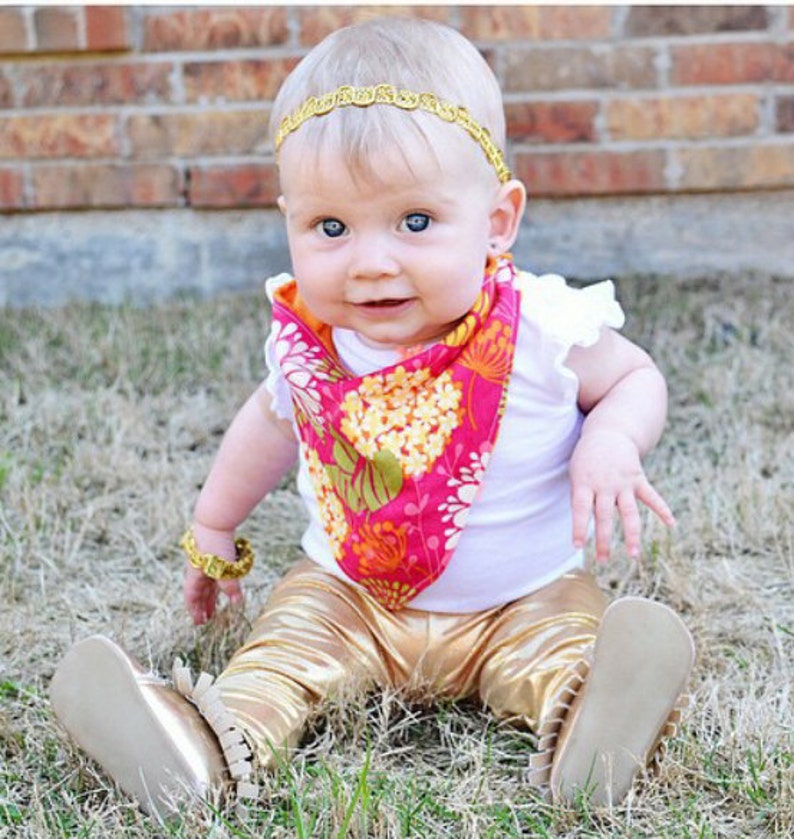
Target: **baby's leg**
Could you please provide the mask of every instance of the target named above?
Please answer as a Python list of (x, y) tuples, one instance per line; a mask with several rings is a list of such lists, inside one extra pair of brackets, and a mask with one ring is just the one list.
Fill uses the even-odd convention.
[(250, 745), (260, 766), (272, 765), (276, 754), (295, 745), (303, 729), (306, 718), (320, 702), (340, 692), (365, 690), (375, 684), (388, 685), (389, 677), (384, 657), (368, 625), (365, 601), (356, 589), (319, 568), (307, 559), (294, 568), (275, 588), (248, 638), (216, 681), (224, 706), (232, 713)]
[(497, 715), (523, 720), (539, 737), (538, 754), (532, 757), (533, 782), (550, 789), (555, 799), (570, 800), (579, 794), (588, 794), (595, 805), (620, 801), (627, 793), (635, 776), (651, 758), (673, 715), (692, 663), (692, 640), (679, 618), (666, 607), (640, 598), (621, 598), (604, 610), (604, 599), (590, 574), (579, 572), (566, 575), (549, 586), (511, 604), (498, 616), (480, 681), (480, 693)]
[(586, 654), (594, 643), (605, 604), (605, 599), (591, 574), (574, 570), (544, 588), (510, 604), (498, 613), (484, 653), (478, 692), (497, 717), (519, 720), (537, 734), (560, 714), (560, 706), (569, 698), (572, 686), (579, 685), (586, 668)]
[(126, 652), (108, 639), (96, 636), (76, 644), (59, 664), (50, 688), (53, 710), (74, 741), (150, 814), (167, 819), (186, 792), (205, 796), (212, 789), (236, 780), (238, 796), (253, 797), (257, 789), (251, 781), (251, 752), (260, 765), (270, 765), (274, 749), (295, 742), (312, 707), (341, 688), (366, 687), (374, 681), (386, 682), (385, 667), (362, 613), (366, 610), (355, 590), (305, 560), (276, 586), (249, 638), (217, 680), (204, 673), (194, 682), (180, 662), (174, 668), (175, 691), (166, 681), (144, 671)]

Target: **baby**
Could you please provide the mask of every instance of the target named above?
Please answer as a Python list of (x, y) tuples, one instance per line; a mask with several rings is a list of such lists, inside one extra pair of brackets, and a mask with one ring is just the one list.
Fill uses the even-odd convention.
[(582, 559), (593, 522), (596, 558), (607, 560), (617, 514), (630, 556), (640, 555), (640, 502), (670, 526), (674, 516), (645, 475), (640, 461), (661, 435), (666, 413), (665, 381), (646, 353), (616, 332), (624, 321), (609, 281), (576, 291), (556, 275), (537, 277), (516, 269), (509, 255), (526, 205), (525, 187), (512, 177), (504, 158), (505, 124), (499, 85), (478, 51), (455, 30), (426, 21), (386, 19), (339, 30), (316, 47), (287, 79), (273, 107), (272, 124), (293, 273), (267, 281), (273, 317), (265, 348), (269, 374), (233, 419), (199, 497), (186, 537), (185, 601), (196, 624), (212, 618), (220, 591), (235, 604), (254, 553), (236, 530), (297, 461), (299, 492), (309, 514), (302, 559), (273, 590), (248, 638), (216, 680), (175, 665), (173, 686), (146, 673), (108, 638), (91, 637), (70, 650), (52, 680), (53, 708), (73, 739), (150, 812), (164, 817), (183, 787), (200, 794), (234, 780), (238, 798), (256, 798), (255, 772), (297, 744), (307, 715), (342, 689), (396, 688), (445, 697), (478, 697), (495, 715), (527, 725), (538, 737), (538, 751), (528, 758), (531, 780), (561, 802), (586, 793), (595, 804), (619, 802), (673, 729), (693, 658), (692, 639), (679, 618), (665, 605), (630, 596), (608, 605)]

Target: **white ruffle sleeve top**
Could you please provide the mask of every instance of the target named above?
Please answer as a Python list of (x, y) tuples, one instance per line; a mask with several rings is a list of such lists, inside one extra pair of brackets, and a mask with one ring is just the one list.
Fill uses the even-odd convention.
[[(570, 288), (559, 274), (537, 276), (521, 271), (515, 281), (522, 297), (513, 372), (510, 378), (506, 411), (478, 498), (472, 504), (468, 521), (445, 573), (410, 602), (411, 608), (436, 612), (473, 612), (501, 605), (537, 590), (583, 562), (582, 552), (572, 546), (572, 520), (568, 466), (584, 418), (577, 405), (578, 379), (564, 363), (572, 346), (593, 346), (604, 327), (620, 329), (624, 322), (623, 311), (616, 301), (611, 280), (580, 289)], [(351, 582), (337, 564), (323, 526), (306, 464), (301, 456), (297, 484), (310, 519), (301, 544), (308, 556), (329, 571)], [(397, 351), (367, 347), (351, 330), (333, 329), (333, 342), (344, 365), (359, 377), (398, 362)], [(279, 418), (293, 419), (293, 405), (288, 385), (278, 366), (271, 331), (264, 349), (269, 372), (265, 385), (272, 398), (272, 407)], [(265, 287), (272, 302), (273, 289), (292, 278), (283, 274), (268, 280)]]

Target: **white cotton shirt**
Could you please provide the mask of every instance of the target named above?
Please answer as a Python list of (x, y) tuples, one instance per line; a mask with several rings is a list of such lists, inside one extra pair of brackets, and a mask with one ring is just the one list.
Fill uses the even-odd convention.
[[(513, 371), (510, 379), (506, 410), (479, 495), (471, 506), (468, 521), (445, 573), (410, 601), (411, 608), (436, 612), (474, 612), (504, 604), (539, 589), (567, 571), (583, 566), (582, 552), (573, 548), (568, 462), (579, 436), (583, 417), (577, 405), (578, 379), (564, 363), (571, 347), (594, 345), (603, 327), (621, 328), (625, 318), (614, 296), (614, 286), (609, 280), (580, 289), (570, 288), (559, 275), (536, 276), (522, 271), (514, 280), (522, 298)], [(325, 532), (305, 461), (301, 458), (298, 475), (298, 490), (306, 506), (310, 521), (301, 543), (309, 557), (335, 575), (351, 582), (335, 561), (329, 540)], [(368, 347), (351, 330), (333, 329), (334, 344), (344, 365), (359, 377), (399, 362), (397, 351)], [(290, 390), (277, 364), (272, 330), (264, 348), (270, 373), (265, 381), (277, 417), (294, 420)], [(265, 287), (272, 302), (274, 289), (291, 279), (287, 274), (269, 279)]]

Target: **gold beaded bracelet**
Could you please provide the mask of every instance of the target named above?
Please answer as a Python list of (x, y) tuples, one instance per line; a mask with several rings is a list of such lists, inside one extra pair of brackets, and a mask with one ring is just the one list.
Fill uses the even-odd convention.
[(254, 554), (249, 541), (241, 537), (235, 538), (236, 560), (230, 562), (216, 555), (208, 553), (202, 555), (198, 550), (192, 529), (188, 529), (179, 544), (184, 550), (191, 565), (200, 570), (208, 577), (214, 580), (238, 579), (244, 577), (252, 569)]

